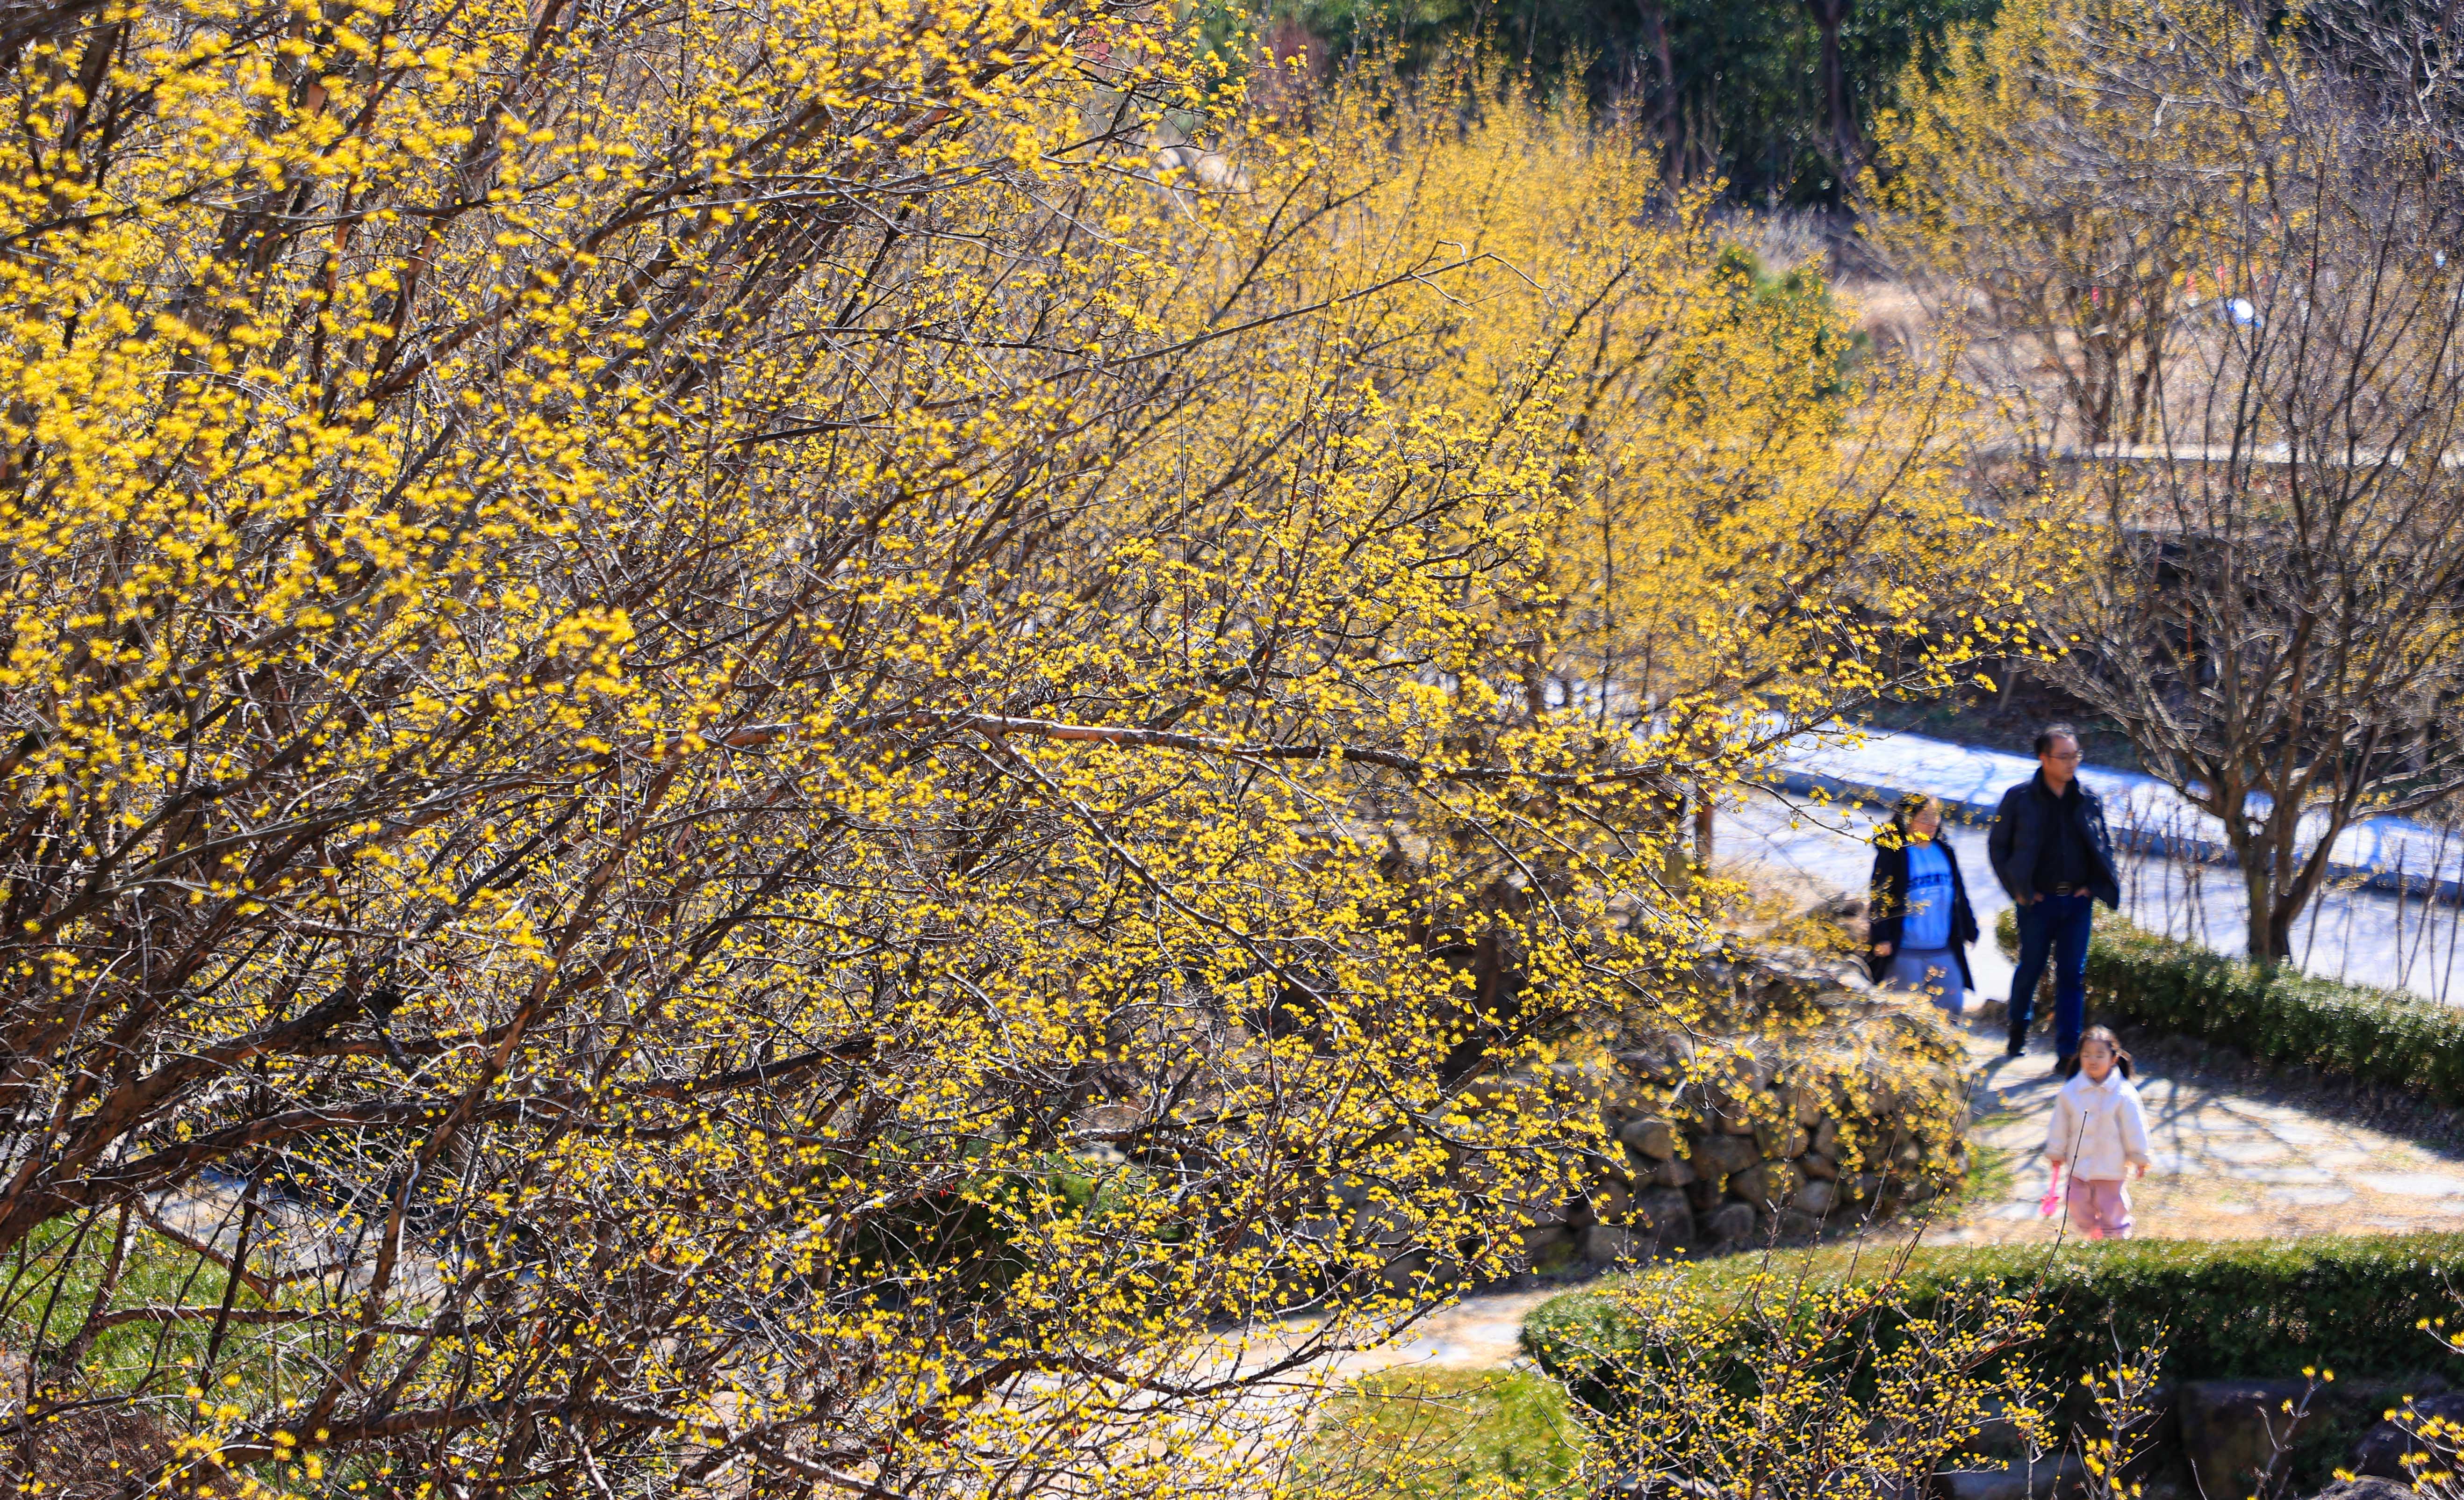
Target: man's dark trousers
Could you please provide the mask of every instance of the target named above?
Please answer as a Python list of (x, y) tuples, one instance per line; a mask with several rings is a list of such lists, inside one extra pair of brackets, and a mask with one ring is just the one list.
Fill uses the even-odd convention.
[(2019, 945), (2009, 1015), (2011, 1043), (2014, 1049), (2024, 1048), (2041, 978), (2050, 958), (2054, 965), (2056, 1056), (2066, 1058), (2077, 1053), (2084, 1025), (2084, 973), (2095, 898), (2086, 893), (2049, 894), (2015, 909)]

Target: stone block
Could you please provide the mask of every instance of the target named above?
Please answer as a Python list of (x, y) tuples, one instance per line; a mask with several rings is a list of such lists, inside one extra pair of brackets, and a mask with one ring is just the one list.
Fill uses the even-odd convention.
[(1792, 1208), (1818, 1219), (1831, 1213), (1837, 1204), (1835, 1182), (1825, 1180), (1813, 1180), (1805, 1182), (1789, 1197), (1788, 1205)]
[(1582, 1242), (1582, 1254), (1585, 1261), (1594, 1265), (1611, 1265), (1635, 1259), (1648, 1248), (1648, 1242), (1628, 1227), (1606, 1224), (1596, 1224), (1585, 1231)]
[(1815, 1151), (1810, 1151), (1796, 1160), (1796, 1164), (1801, 1174), (1810, 1179), (1830, 1181), (1837, 1180), (1839, 1175), (1837, 1163), (1829, 1157)]
[(2077, 1453), (2063, 1453), (2057, 1458), (2049, 1454), (2031, 1463), (2021, 1460), (2000, 1468), (1948, 1471), (1935, 1475), (1937, 1492), (1947, 1500), (2047, 1500), (2058, 1492), (2075, 1493), (2086, 1477), (2085, 1467)]
[(1520, 1094), (1518, 1112), (1536, 1118), (1570, 1117), (1588, 1113), (1594, 1114), (1611, 1132), (1622, 1118), (1652, 1113), (1657, 1103), (1655, 1094), (1624, 1069), (1607, 1061), (1568, 1062), (1551, 1063), (1527, 1087), (1520, 1079), (1475, 1086), (1466, 1092), (1469, 1099), (1505, 1102), (1499, 1089), (1511, 1089)]
[(2416, 1493), (2409, 1484), (2378, 1476), (2362, 1476), (2354, 1479), (2331, 1483), (2312, 1500), (2417, 1500)]
[(1758, 1039), (1749, 1043), (1749, 1054), (1737, 1062), (1738, 1075), (1755, 1090), (1766, 1090), (1773, 1082), (1783, 1063), (1777, 1045), (1767, 1039)]
[(1765, 1168), (1759, 1164), (1732, 1175), (1727, 1183), (1728, 1192), (1731, 1197), (1756, 1206), (1768, 1205), (1774, 1200)]
[(1767, 1121), (1756, 1122), (1753, 1135), (1757, 1148), (1766, 1159), (1788, 1160), (1803, 1154), (1811, 1144), (1809, 1133), (1790, 1123)]
[(1631, 1158), (1636, 1163), (1636, 1180), (1640, 1185), (1672, 1188), (1683, 1187), (1696, 1180), (1697, 1173), (1684, 1159), (1655, 1160), (1641, 1158)]
[(1682, 1033), (1671, 1033), (1654, 1039), (1642, 1046), (1615, 1054), (1615, 1060), (1627, 1070), (1639, 1076), (1666, 1084), (1682, 1079), (1696, 1051), (1694, 1041)]
[(1791, 1240), (1807, 1240), (1819, 1232), (1821, 1221), (1811, 1214), (1793, 1208), (1783, 1208), (1776, 1216), (1777, 1232), (1781, 1238)]
[(2211, 1496), (2240, 1496), (2270, 1492), (2280, 1473), (2285, 1455), (2290, 1451), (2300, 1423), (2284, 1409), (2288, 1403), (2299, 1408), (2308, 1385), (2301, 1380), (2216, 1380), (2184, 1381), (2176, 1399), (2183, 1448), (2200, 1491)]
[(1707, 1123), (1714, 1136), (1750, 1138), (1754, 1128), (1754, 1120), (1744, 1104), (1723, 1096), (1716, 1096), (1705, 1110)]
[(1750, 1139), (1739, 1136), (1713, 1135), (1697, 1141), (1689, 1161), (1699, 1177), (1708, 1179), (1724, 1178), (1757, 1164), (1762, 1158)]
[(1574, 1244), (1575, 1234), (1563, 1224), (1547, 1224), (1525, 1229), (1517, 1233), (1518, 1246), (1523, 1256), (1536, 1264), (1569, 1248)]
[(1628, 1121), (1617, 1130), (1617, 1139), (1634, 1154), (1656, 1160), (1668, 1161), (1676, 1156), (1677, 1141), (1675, 1131), (1668, 1120), (1653, 1117), (1640, 1117)]
[(1754, 1234), (1757, 1219), (1749, 1204), (1731, 1201), (1702, 1216), (1700, 1226), (1703, 1239), (1713, 1244), (1728, 1244), (1747, 1240)]
[(2358, 1474), (2399, 1481), (2408, 1477), (2400, 1460), (2406, 1452), (2432, 1452), (2460, 1446), (2455, 1436), (2441, 1430), (2433, 1443), (2425, 1444), (2420, 1436), (2432, 1423), (2464, 1423), (2464, 1392), (2414, 1398), (2408, 1410), (2393, 1401), (2381, 1409), (2398, 1409), (2401, 1420), (2383, 1420), (2370, 1427), (2354, 1449), (2349, 1467)]
[(1697, 1213), (1708, 1213), (1717, 1209), (1726, 1200), (1724, 1179), (1700, 1177), (1683, 1190)]
[(1839, 1131), (1838, 1123), (1836, 1118), (1824, 1117), (1812, 1127), (1811, 1151), (1837, 1158)]
[(1593, 1218), (1597, 1222), (1613, 1224), (1623, 1223), (1628, 1216), (1631, 1204), (1631, 1192), (1621, 1180), (1606, 1180), (1595, 1182), (1590, 1191)]
[(1744, 987), (1749, 1003), (1758, 1007), (1789, 1010), (1811, 1006), (1816, 998), (1838, 987), (1837, 977), (1810, 963), (1784, 964), (1775, 959), (1765, 958), (1745, 979)]
[(1730, 1179), (1728, 1186), (1730, 1194), (1759, 1207), (1774, 1206), (1788, 1199), (1799, 1186), (1793, 1165), (1784, 1161), (1761, 1163), (1736, 1174)]
[(1649, 1234), (1661, 1246), (1690, 1245), (1695, 1238), (1693, 1211), (1685, 1194), (1672, 1187), (1645, 1191), (1636, 1201), (1633, 1217), (1636, 1230)]

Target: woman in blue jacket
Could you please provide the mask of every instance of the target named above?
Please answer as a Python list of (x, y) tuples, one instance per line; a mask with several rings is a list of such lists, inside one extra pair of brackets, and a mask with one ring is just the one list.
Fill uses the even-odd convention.
[(1956, 855), (1940, 836), (1941, 809), (1936, 798), (1913, 793), (1900, 803), (1889, 832), (1877, 841), (1869, 911), (1870, 965), (1876, 983), (1930, 995), (1938, 1006), (1956, 1014), (1964, 1009), (1967, 992), (1973, 987), (1966, 951), (1979, 933)]

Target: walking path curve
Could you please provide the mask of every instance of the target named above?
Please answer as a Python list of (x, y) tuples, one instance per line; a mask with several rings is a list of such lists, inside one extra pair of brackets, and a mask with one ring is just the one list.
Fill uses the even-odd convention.
[[(1793, 744), (1774, 769), (1774, 781), (1791, 791), (1844, 796), (1888, 808), (1906, 791), (1924, 791), (1941, 798), (1953, 817), (1977, 823), (1990, 820), (2005, 788), (2035, 775), (2035, 758), (1911, 734), (1880, 735), (1805, 738)], [(2331, 881), (2393, 891), (2433, 889), (2452, 899), (2464, 895), (2464, 848), (2452, 831), (2404, 818), (2365, 818), (2342, 831), (2331, 853)], [(2112, 832), (2123, 844), (2147, 853), (2205, 861), (2227, 858), (2224, 826), (2150, 775), (2086, 763), (2079, 768), (2082, 782), (2102, 793)], [(2321, 810), (2301, 819), (2300, 846), (2305, 854), (2327, 825)], [(2253, 803), (2263, 813), (2264, 797)]]
[[(2220, 1074), (2173, 1057), (2148, 1056), (2137, 1075), (2156, 1157), (2150, 1174), (2133, 1188), (2136, 1233), (2141, 1238), (2209, 1241), (2326, 1234), (2464, 1231), (2464, 1145), (2365, 1122), (2330, 1093), (2298, 1092)], [(2038, 1212), (2048, 1175), (2041, 1151), (2057, 1084), (2047, 1038), (2020, 1059), (2004, 1057), (2001, 1023), (1979, 1019), (1965, 1036), (1972, 1072), (1970, 1140), (1986, 1189), (1966, 1195), (1922, 1229), (1924, 1244), (1950, 1246), (2051, 1241), (2067, 1232), (2063, 1218)], [(1567, 1287), (1478, 1293), (1430, 1317), (1390, 1345), (1343, 1357), (1326, 1372), (1338, 1381), (1387, 1369), (1497, 1369), (1517, 1361), (1519, 1327), (1533, 1310)], [(1847, 888), (1870, 856), (1858, 848), (1825, 858), (1851, 840), (1826, 830), (1796, 844), (1784, 871), (1764, 866), (1771, 887), (1817, 897)], [(1989, 995), (2008, 988), (2009, 961), (1988, 940), (1975, 949), (1980, 988)], [(1911, 1226), (1884, 1225), (1886, 1236)]]
[[(2156, 1158), (2148, 1176), (2132, 1188), (2138, 1237), (2202, 1241), (2329, 1234), (2464, 1232), (2464, 1144), (2413, 1136), (2358, 1119), (2330, 1095), (2293, 1092), (2222, 1076), (2172, 1058), (2150, 1056), (2137, 1071)], [(2047, 1038), (2020, 1059), (2006, 1058), (1999, 1021), (1977, 1021), (1965, 1037), (1973, 1075), (1971, 1140), (1988, 1191), (1969, 1195), (1923, 1229), (1924, 1244), (1940, 1245), (2048, 1242), (2067, 1232), (2063, 1218), (2038, 1213), (2048, 1175), (2041, 1151), (2057, 1085)], [(1424, 1321), (1396, 1343), (1342, 1360), (1345, 1376), (1400, 1367), (1469, 1369), (1502, 1367), (1517, 1358), (1516, 1333), (1529, 1312), (1565, 1288), (1476, 1294)]]
[[(2133, 1191), (2136, 1235), (2145, 1238), (2213, 1240), (2327, 1234), (2464, 1231), (2464, 1151), (2357, 1122), (2328, 1101), (2242, 1086), (2161, 1058), (2149, 1058), (2137, 1078), (2153, 1146), (2154, 1165)], [(1978, 1022), (1967, 1039), (1975, 1071), (1970, 1141), (1988, 1174), (2008, 1173), (2007, 1193), (1967, 1201), (1959, 1213), (1927, 1228), (1926, 1244), (1974, 1244), (2051, 1240), (2064, 1231), (2063, 1219), (2037, 1211), (2049, 1174), (2041, 1154), (2058, 1081), (2046, 1042), (2021, 1059), (2005, 1058), (2000, 1023)]]
[[(2410, 1137), (2349, 1118), (2325, 1099), (2293, 1095), (2223, 1079), (2165, 1058), (2149, 1058), (2137, 1078), (2156, 1157), (2149, 1175), (2132, 1188), (2136, 1232), (2140, 1238), (2209, 1240), (2464, 1230), (2464, 1148)], [(2067, 1232), (2062, 1216), (2042, 1217), (2038, 1205), (2048, 1179), (2041, 1150), (2058, 1081), (2045, 1042), (2019, 1060), (2004, 1057), (1999, 1023), (1979, 1022), (1967, 1037), (1974, 1076), (1970, 1140), (1994, 1192), (1971, 1196), (1924, 1228), (1923, 1243), (1934, 1245), (2048, 1242)], [(1461, 1369), (1501, 1367), (1517, 1358), (1516, 1331), (1532, 1310), (1566, 1288), (1477, 1294), (1435, 1315), (1392, 1345), (1344, 1359), (1346, 1375), (1404, 1366)]]

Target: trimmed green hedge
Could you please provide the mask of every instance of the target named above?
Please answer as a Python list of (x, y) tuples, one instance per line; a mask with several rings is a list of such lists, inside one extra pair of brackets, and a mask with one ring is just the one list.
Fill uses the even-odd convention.
[[(2086, 974), (2090, 1023), (2134, 1026), (2227, 1044), (2267, 1063), (2305, 1065), (2323, 1071), (2401, 1088), (2441, 1104), (2464, 1106), (2464, 1010), (2404, 994), (2305, 976), (2288, 966), (2274, 972), (2145, 931), (2101, 912), (2089, 947)], [(1997, 937), (2006, 952), (2015, 951), (2015, 915), (2006, 909), (1997, 921)]]
[[(2130, 1241), (2042, 1246), (1920, 1247), (1905, 1264), (1909, 1312), (1922, 1317), (1954, 1287), (2032, 1295), (2047, 1334), (2028, 1354), (2049, 1370), (2084, 1371), (2111, 1362), (2116, 1334), (2128, 1343), (2167, 1331), (2164, 1375), (2175, 1379), (2298, 1378), (2306, 1366), (2333, 1368), (2340, 1377), (2464, 1375), (2464, 1361), (2447, 1354), (2420, 1326), (2424, 1319), (2456, 1320), (2464, 1280), (2464, 1234), (2432, 1234), (2221, 1242)], [(1586, 1400), (1618, 1383), (1600, 1377), (1639, 1353), (1624, 1310), (1600, 1291), (1575, 1291), (1542, 1304), (1527, 1320), (1520, 1335), (1527, 1354)], [(1860, 1277), (1884, 1274), (1892, 1258), (1870, 1247), (1842, 1246), (1779, 1257), (1769, 1268), (1787, 1279), (1834, 1284), (1857, 1266)], [(1757, 1257), (1735, 1257), (1685, 1268), (1679, 1276), (1689, 1291), (1710, 1299), (1731, 1294), (1765, 1265)]]

